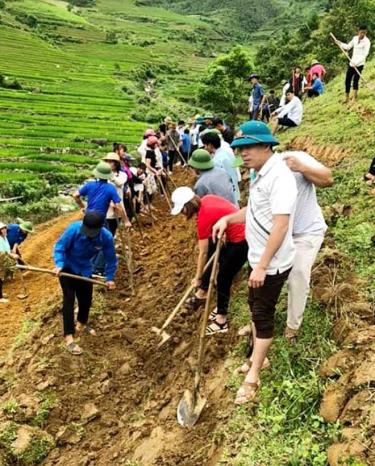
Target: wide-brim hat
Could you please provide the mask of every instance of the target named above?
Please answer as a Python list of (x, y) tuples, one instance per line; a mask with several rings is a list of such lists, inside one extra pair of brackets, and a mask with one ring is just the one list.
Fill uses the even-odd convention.
[(3, 228), (7, 228), (7, 225), (5, 223), (1, 222), (0, 223), (0, 230), (5, 229)]
[(178, 187), (172, 194), (171, 199), (174, 205), (171, 211), (172, 216), (173, 215), (178, 215), (183, 209), (186, 203), (187, 203), (193, 199), (195, 195), (194, 191), (189, 187)]
[(258, 144), (268, 144), (274, 146), (279, 144), (279, 142), (272, 134), (268, 126), (264, 123), (259, 121), (251, 120), (241, 125), (239, 132), (235, 139), (233, 141), (231, 145), (232, 148), (235, 149), (240, 147), (253, 145)]
[(164, 123), (168, 124), (166, 123), (171, 123), (173, 122), (172, 118), (167, 116), (166, 118), (165, 116)]
[(214, 168), (214, 163), (211, 156), (208, 151), (207, 151), (203, 149), (198, 149), (193, 152), (191, 157), (188, 162), (188, 165), (195, 169), (200, 170), (209, 170), (213, 168)]
[(19, 225), (22, 230), (32, 234), (35, 231), (33, 226), (32, 222), (23, 220), (24, 219), (18, 218), (17, 217), (17, 221)]
[(214, 118), (214, 116), (209, 114), (207, 114), (202, 117), (204, 121), (205, 120), (213, 120)]
[(313, 60), (312, 60), (311, 64), (312, 66), (320, 63), (319, 62), (319, 61), (315, 59)]
[(116, 153), (113, 152), (109, 153), (104, 157), (101, 159), (104, 161), (115, 161), (119, 162), (121, 161), (119, 155)]
[(256, 73), (252, 73), (249, 77), (248, 79), (249, 81), (254, 78), (259, 79), (259, 75)]
[(114, 176), (110, 165), (104, 161), (99, 163), (98, 164), (93, 171), (93, 175), (98, 179), (107, 180), (112, 180)]

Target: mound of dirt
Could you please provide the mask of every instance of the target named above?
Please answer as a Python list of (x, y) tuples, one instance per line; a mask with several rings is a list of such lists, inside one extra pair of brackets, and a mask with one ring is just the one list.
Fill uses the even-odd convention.
[(297, 136), (287, 145), (287, 149), (296, 150), (306, 151), (313, 156), (329, 167), (334, 167), (338, 165), (342, 160), (350, 155), (350, 152), (342, 147), (334, 145), (327, 145), (327, 146), (315, 144), (312, 138), (303, 136)]
[[(150, 330), (154, 325), (159, 327), (176, 304), (194, 274), (196, 252), (195, 223), (168, 215), (166, 202), (160, 198), (156, 205), (158, 221), (155, 226), (145, 228), (145, 241), (141, 245), (138, 233), (132, 232), (134, 255), (138, 272), (135, 276), (135, 296), (131, 296), (125, 264), (121, 264), (117, 278), (118, 290), (113, 293), (97, 293), (90, 323), (98, 330), (98, 337), (81, 336), (79, 340), (85, 352), (82, 357), (72, 357), (62, 347), (59, 294), (50, 297), (48, 305), (43, 307), (39, 326), (34, 329), (23, 346), (15, 350), (3, 367), (0, 380), (0, 406), (13, 406), (13, 409), (4, 409), (0, 420), (19, 420), (28, 425), (36, 425), (53, 438), (57, 446), (50, 451), (43, 464), (64, 466), (124, 464), (128, 461), (143, 465), (206, 465), (218, 450), (214, 430), (227, 418), (229, 411), (229, 393), (225, 386), (225, 358), (236, 337), (234, 328), (227, 335), (209, 339), (203, 379), (203, 390), (208, 398), (208, 403), (195, 429), (185, 430), (176, 422), (176, 407), (185, 389), (193, 386), (193, 369), (196, 359), (197, 335), (199, 312), (182, 312), (169, 328), (172, 338), (159, 349), (159, 337)], [(42, 277), (40, 289), (51, 286)], [(183, 173), (175, 180), (182, 182)]]

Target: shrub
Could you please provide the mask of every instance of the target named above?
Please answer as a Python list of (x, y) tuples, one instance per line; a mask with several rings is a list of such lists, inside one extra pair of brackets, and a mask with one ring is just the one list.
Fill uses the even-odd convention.
[(35, 16), (23, 13), (21, 13), (15, 17), (16, 20), (32, 28), (36, 28), (38, 25), (38, 21), (36, 17)]

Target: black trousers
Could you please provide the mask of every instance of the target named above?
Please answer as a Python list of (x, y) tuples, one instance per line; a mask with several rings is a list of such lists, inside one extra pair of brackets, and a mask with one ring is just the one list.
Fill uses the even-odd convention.
[(115, 218), (107, 218), (106, 221), (107, 225), (107, 229), (111, 232), (112, 236), (115, 237), (118, 226), (119, 220)]
[(319, 97), (319, 95), (320, 95), (318, 91), (311, 89), (309, 89), (308, 92), (308, 97), (312, 98), (315, 97)]
[[(359, 87), (359, 81), (360, 77), (354, 67), (348, 66), (345, 82), (346, 93), (348, 94), (350, 93), (352, 81), (353, 81), (353, 89), (358, 91)], [(357, 67), (358, 71), (362, 74), (364, 67), (364, 65)]]
[[(60, 277), (60, 283), (63, 293), (63, 316), (64, 336), (69, 335), (74, 335), (75, 331), (74, 314), (74, 310), (75, 298), (77, 298), (79, 311), (77, 319), (80, 324), (87, 324), (92, 301), (93, 289), (93, 284), (78, 280), (66, 277)], [(72, 271), (64, 268), (64, 272), (72, 273)]]
[(267, 275), (263, 286), (259, 288), (249, 288), (249, 293), (248, 300), (253, 322), (256, 329), (256, 337), (260, 339), (269, 339), (273, 337), (274, 331), (274, 319), (276, 307), (282, 288), (289, 275), (291, 268), (281, 273), (277, 273), (276, 275)]
[(3, 280), (0, 279), (0, 299), (4, 298), (3, 297)]
[[(247, 261), (248, 247), (246, 240), (236, 243), (228, 243), (222, 248), (219, 260), (219, 270), (217, 278), (217, 310), (218, 314), (226, 315), (229, 307), (231, 286), (236, 275)], [(201, 287), (204, 290), (208, 290), (212, 266), (203, 274)], [(210, 239), (209, 252), (209, 258), (214, 252), (216, 247)]]
[(168, 153), (168, 166), (170, 171), (172, 172), (173, 170), (173, 166), (176, 160), (177, 155), (177, 151), (175, 150), (169, 150)]

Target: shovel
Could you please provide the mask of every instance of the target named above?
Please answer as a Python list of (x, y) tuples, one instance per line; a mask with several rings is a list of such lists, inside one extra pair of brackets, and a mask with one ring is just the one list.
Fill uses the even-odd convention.
[(184, 394), (177, 407), (177, 419), (180, 425), (187, 427), (193, 427), (199, 418), (201, 413), (206, 405), (207, 399), (199, 394), (202, 369), (205, 352), (205, 340), (206, 328), (209, 316), (211, 300), (216, 274), (221, 248), (221, 242), (220, 239), (217, 243), (211, 275), (206, 304), (200, 329), (198, 355), (195, 373), (194, 388), (192, 393), (190, 390), (185, 390)]
[[(152, 331), (153, 331), (162, 338), (161, 342), (158, 345), (158, 349), (167, 341), (171, 338), (171, 335), (166, 332), (165, 329), (171, 322), (177, 314), (195, 287), (194, 285), (190, 285), (177, 305), (168, 317), (164, 323), (161, 328), (152, 327)], [(206, 271), (212, 263), (214, 259), (214, 255), (212, 255), (204, 267), (204, 271)]]

